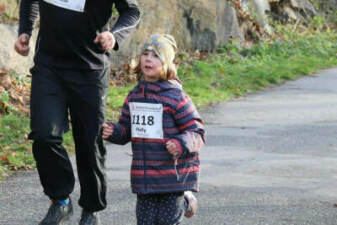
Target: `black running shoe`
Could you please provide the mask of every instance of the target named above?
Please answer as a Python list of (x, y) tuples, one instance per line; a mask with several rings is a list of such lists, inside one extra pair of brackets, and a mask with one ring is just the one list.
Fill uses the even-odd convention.
[(63, 221), (64, 221), (68, 220), (73, 213), (73, 209), (71, 200), (69, 198), (69, 203), (66, 205), (64, 205), (58, 202), (59, 201), (54, 201), (50, 207), (45, 217), (39, 224), (40, 225), (61, 225)]
[(83, 210), (82, 209), (82, 213), (79, 225), (101, 225), (99, 216), (98, 212), (90, 212)]

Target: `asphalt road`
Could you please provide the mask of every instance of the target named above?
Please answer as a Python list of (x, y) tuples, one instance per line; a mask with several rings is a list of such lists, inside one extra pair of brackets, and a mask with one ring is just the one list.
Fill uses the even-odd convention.
[[(281, 86), (211, 107), (200, 112), (206, 122), (207, 144), (202, 150), (201, 157), (202, 168), (201, 177), (201, 191), (197, 195), (199, 202), (199, 210), (197, 215), (191, 219), (185, 219), (182, 224), (207, 225), (337, 225), (337, 209), (334, 205), (337, 200), (337, 67), (308, 77), (286, 83)], [(36, 171), (19, 173), (0, 184), (0, 225), (36, 225), (46, 212), (49, 201), (42, 193)], [(108, 208), (101, 213), (103, 225), (135, 225), (135, 197), (129, 190), (129, 169), (131, 158), (127, 155), (131, 146), (122, 146), (110, 145), (107, 164), (108, 184)], [(75, 213), (68, 225), (74, 225), (78, 223), (80, 208), (76, 205), (79, 195), (78, 181), (73, 196)]]

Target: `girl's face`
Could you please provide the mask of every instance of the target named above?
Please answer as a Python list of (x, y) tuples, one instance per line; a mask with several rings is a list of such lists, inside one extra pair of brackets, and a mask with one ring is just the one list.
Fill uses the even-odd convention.
[(160, 59), (153, 50), (145, 50), (141, 56), (140, 62), (141, 64), (141, 69), (145, 80), (151, 82), (157, 81), (159, 78), (163, 70), (163, 66)]

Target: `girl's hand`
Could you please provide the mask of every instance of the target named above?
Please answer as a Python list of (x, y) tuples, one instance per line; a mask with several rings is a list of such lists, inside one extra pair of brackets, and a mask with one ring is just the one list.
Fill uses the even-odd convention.
[(174, 142), (170, 141), (167, 141), (166, 144), (166, 148), (167, 148), (169, 153), (172, 154), (173, 158), (178, 158), (179, 154), (179, 150)]
[(113, 134), (114, 130), (114, 126), (113, 125), (108, 123), (105, 123), (101, 126), (103, 127), (102, 138), (105, 139), (106, 139)]

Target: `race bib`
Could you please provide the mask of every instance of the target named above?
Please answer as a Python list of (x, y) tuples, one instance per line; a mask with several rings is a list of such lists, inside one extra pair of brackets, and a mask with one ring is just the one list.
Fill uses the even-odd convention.
[(163, 139), (163, 108), (162, 104), (142, 103), (130, 102), (129, 106), (130, 110), (131, 118), (131, 127), (132, 137), (137, 138)]
[(71, 10), (80, 12), (84, 12), (84, 11), (86, 0), (43, 0), (46, 2), (53, 5), (63, 8)]

